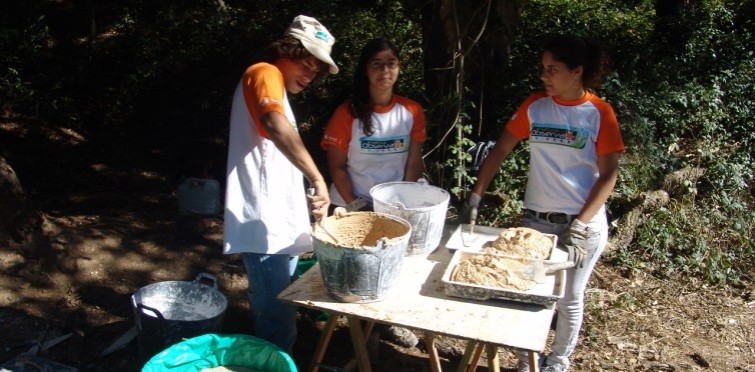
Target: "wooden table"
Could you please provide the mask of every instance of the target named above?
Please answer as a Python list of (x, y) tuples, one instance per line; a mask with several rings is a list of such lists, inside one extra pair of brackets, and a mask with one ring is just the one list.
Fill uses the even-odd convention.
[[(440, 363), (434, 345), (434, 336), (439, 334), (470, 341), (459, 371), (473, 357), (478, 357), (484, 345), (487, 349), (489, 360), (493, 362), (490, 369), (498, 370), (496, 352), (498, 346), (529, 351), (531, 361), (545, 347), (554, 309), (536, 305), (507, 301), (476, 301), (445, 296), (441, 279), (452, 254), (442, 245), (428, 256), (408, 256), (404, 258), (399, 276), (395, 285), (382, 301), (364, 304), (339, 302), (328, 295), (322, 281), (319, 264), (315, 265), (278, 296), (280, 300), (304, 307), (327, 312), (331, 314), (317, 347), (310, 369), (316, 371), (322, 358), (339, 315), (346, 315), (359, 369), (363, 372), (371, 371), (366, 345), (366, 335), (371, 329), (372, 321), (413, 329), (424, 333), (432, 370), (440, 372)], [(360, 320), (368, 320), (367, 330), (361, 326)], [(531, 363), (532, 371), (537, 371), (536, 363)]]

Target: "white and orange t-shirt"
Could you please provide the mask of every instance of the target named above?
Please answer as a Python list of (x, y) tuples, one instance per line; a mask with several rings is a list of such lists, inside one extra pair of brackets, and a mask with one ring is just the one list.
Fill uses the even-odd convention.
[[(405, 97), (394, 95), (391, 102), (388, 106), (374, 110), (372, 117), (374, 133), (368, 137), (364, 134), (361, 121), (352, 115), (350, 108), (351, 101), (346, 101), (337, 108), (327, 126), (320, 146), (327, 151), (330, 146), (336, 146), (347, 155), (347, 171), (350, 177), (354, 194), (366, 200), (372, 200), (369, 191), (373, 186), (383, 183), (403, 180), (411, 142), (422, 144), (426, 139), (426, 129), (425, 114), (419, 103)], [(331, 204), (343, 206), (347, 204), (332, 184), (330, 190)]]
[(263, 115), (273, 111), (283, 114), (295, 128), (296, 122), (286, 95), (283, 75), (276, 66), (266, 63), (259, 63), (249, 67), (244, 73), (235, 90), (231, 109), (225, 209), (225, 231), (224, 254), (247, 252), (273, 254), (298, 254), (312, 250), (309, 218), (302, 174), (271, 141), (260, 120)]
[(505, 129), (520, 140), (529, 138), (530, 156), (530, 169), (525, 198), (525, 207), (537, 211), (546, 212), (550, 211), (571, 214), (579, 213), (599, 175), (597, 160), (598, 156), (624, 151), (624, 146), (616, 116), (612, 107), (597, 96), (587, 91), (582, 99), (571, 101), (565, 101), (546, 95), (543, 91), (531, 95), (518, 109), (506, 125)]

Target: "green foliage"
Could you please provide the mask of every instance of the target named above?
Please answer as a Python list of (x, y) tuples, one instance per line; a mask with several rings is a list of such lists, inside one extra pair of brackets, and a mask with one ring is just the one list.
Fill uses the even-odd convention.
[[(425, 151), (429, 178), (461, 199), (475, 179), (467, 151), (478, 140), (496, 140), (511, 114), (530, 93), (540, 88), (540, 45), (552, 33), (573, 32), (600, 41), (613, 57), (614, 70), (598, 93), (615, 107), (627, 148), (622, 156), (615, 200), (632, 200), (644, 191), (662, 188), (665, 175), (690, 167), (706, 169), (702, 178), (686, 180), (682, 194), (665, 208), (646, 215), (633, 243), (612, 255), (613, 262), (631, 270), (653, 270), (662, 275), (698, 275), (715, 284), (755, 278), (755, 249), (752, 242), (755, 204), (752, 189), (755, 128), (753, 99), (755, 68), (755, 23), (752, 0), (676, 2), (639, 0), (529, 0), (513, 32), (514, 42), (506, 60), (492, 67), (469, 63), (474, 68), (496, 68), (504, 71), (495, 82), (497, 119), (476, 130), (480, 107), (470, 100), (478, 84), (470, 73), (457, 95), (428, 101), (437, 94), (425, 91), (423, 24), (437, 20), (422, 19), (417, 2), (382, 0), (369, 3), (345, 1), (165, 2), (134, 0), (125, 5), (101, 4), (90, 14), (88, 4), (65, 8), (54, 2), (21, 2), (0, 16), (0, 107), (4, 114), (37, 119), (30, 122), (76, 127), (110, 152), (170, 152), (197, 139), (226, 139), (230, 98), (244, 68), (263, 58), (266, 44), (279, 37), (294, 15), (305, 14), (319, 18), (337, 38), (333, 54), (342, 72), (316, 83), (292, 100), (307, 143), (316, 153), (321, 132), (333, 109), (347, 97), (359, 51), (366, 41), (377, 36), (389, 36), (401, 49), (402, 64), (398, 92), (422, 103), (427, 111), (429, 136)], [(503, 206), (483, 209), (479, 223), (507, 226), (520, 218), (529, 162), (526, 142), (518, 146), (503, 163), (488, 191), (502, 196)], [(80, 26), (96, 20), (95, 38)], [(621, 218), (621, 207), (611, 203), (613, 217)]]
[(451, 171), (453, 177), (456, 181), (454, 185), (450, 187), (450, 191), (453, 195), (462, 196), (469, 196), (464, 193), (468, 189), (462, 186), (470, 183), (474, 180), (467, 168), (467, 164), (472, 160), (471, 154), (466, 151), (474, 145), (474, 142), (469, 139), (469, 135), (472, 131), (472, 125), (468, 122), (469, 117), (462, 113), (453, 125), (455, 142), (451, 143), (448, 150), (450, 156), (448, 156), (443, 164), (443, 169)]
[(44, 62), (48, 58), (46, 48), (49, 37), (49, 30), (45, 16), (38, 16), (22, 29), (0, 28), (0, 70), (0, 103), (3, 111), (24, 115), (33, 116), (39, 114), (38, 101), (49, 97), (49, 92), (42, 88), (43, 84), (40, 80), (44, 71)]
[[(755, 214), (748, 211), (744, 213), (733, 211), (729, 208), (723, 208), (719, 205), (708, 206), (700, 205), (695, 209), (674, 201), (668, 208), (663, 208), (651, 214), (637, 232), (637, 247), (639, 251), (625, 247), (618, 256), (617, 262), (637, 270), (650, 270), (664, 276), (679, 275), (693, 275), (702, 277), (712, 284), (725, 284), (741, 280), (740, 275), (752, 270), (752, 261), (744, 261), (739, 258), (750, 256), (755, 252), (755, 247), (750, 239), (755, 223)], [(736, 213), (738, 221), (733, 227), (730, 222), (731, 213)], [(723, 209), (729, 209), (726, 214)]]
[(661, 33), (649, 41), (646, 55), (655, 57), (632, 61), (607, 87), (621, 116), (625, 138), (631, 147), (623, 163), (618, 189), (629, 197), (639, 191), (661, 187), (661, 179), (654, 178), (653, 174), (664, 175), (680, 169), (696, 166), (707, 170), (699, 182), (686, 181), (687, 197), (675, 201), (668, 207), (645, 216), (645, 222), (637, 232), (636, 245), (621, 248), (614, 258), (615, 262), (633, 269), (651, 269), (664, 275), (697, 275), (714, 284), (724, 284), (752, 277), (755, 250), (751, 240), (753, 225), (753, 196), (749, 190), (754, 176), (751, 151), (754, 134), (752, 95), (753, 89), (753, 34), (752, 21), (736, 23), (736, 9), (716, 1), (706, 1), (685, 9), (669, 24), (670, 34)]
[[(615, 194), (621, 200), (631, 200), (641, 192), (662, 188), (665, 175), (689, 167), (706, 169), (703, 178), (683, 181), (684, 194), (665, 209), (646, 215), (633, 245), (622, 247), (611, 257), (614, 263), (635, 270), (653, 270), (662, 275), (698, 275), (712, 283), (721, 284), (752, 278), (755, 253), (751, 240), (753, 224), (753, 196), (750, 190), (754, 175), (752, 155), (755, 107), (752, 103), (754, 64), (753, 20), (745, 15), (752, 6), (752, 1), (726, 2), (712, 0), (681, 4), (668, 8), (669, 14), (656, 14), (659, 4), (650, 0), (622, 1), (569, 1), (531, 0), (522, 15), (507, 68), (510, 72), (500, 83), (500, 121), (483, 129), (485, 137), (495, 138), (508, 117), (529, 93), (540, 88), (539, 72), (540, 44), (552, 33), (571, 32), (591, 38), (607, 47), (614, 62), (614, 73), (607, 77), (599, 94), (612, 104), (618, 115), (627, 150), (621, 158), (620, 172)], [(505, 194), (509, 199), (522, 200), (527, 174), (526, 147), (520, 146), (503, 164), (489, 191)], [(511, 203), (480, 218), (485, 222), (504, 225), (518, 219), (520, 211)], [(619, 206), (615, 206), (614, 217), (621, 218)]]
[(128, 71), (111, 98), (116, 104), (107, 114), (105, 123), (127, 131), (165, 131), (150, 134), (149, 139), (164, 140), (178, 129), (173, 123), (181, 123), (183, 134), (200, 136), (212, 133), (207, 123), (221, 118), (218, 113), (229, 109), (228, 91), (233, 89), (232, 75), (240, 75), (240, 68), (230, 74), (231, 64), (238, 46), (228, 42), (232, 35), (243, 34), (250, 30), (238, 20), (243, 12), (230, 8), (198, 6), (192, 7), (173, 5), (155, 8), (155, 4), (135, 2), (125, 9), (122, 18), (116, 26), (120, 46), (127, 45), (131, 48), (111, 52), (131, 55), (123, 69)]

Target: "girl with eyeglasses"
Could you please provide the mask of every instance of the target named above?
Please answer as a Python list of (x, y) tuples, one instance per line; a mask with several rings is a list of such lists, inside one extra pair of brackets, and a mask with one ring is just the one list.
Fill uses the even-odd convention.
[(386, 182), (401, 181), (416, 181), (422, 176), (424, 169), (421, 153), (426, 136), (424, 111), (418, 103), (405, 97), (394, 94), (394, 88), (400, 72), (400, 61), (398, 48), (390, 41), (383, 38), (377, 38), (370, 41), (363, 47), (355, 72), (352, 89), (352, 97), (337, 108), (326, 128), (321, 146), (327, 153), (328, 166), (333, 183), (329, 189), (332, 206), (343, 206), (349, 211), (372, 210), (372, 202), (369, 191), (373, 186)]

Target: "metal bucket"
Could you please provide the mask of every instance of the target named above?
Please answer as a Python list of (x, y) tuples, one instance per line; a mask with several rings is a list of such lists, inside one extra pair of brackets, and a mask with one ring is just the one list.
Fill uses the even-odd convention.
[[(168, 347), (185, 339), (209, 333), (216, 333), (221, 330), (223, 319), (228, 303), (226, 297), (218, 290), (217, 279), (213, 274), (201, 273), (192, 281), (171, 281), (155, 283), (144, 287), (135, 292), (131, 297), (135, 320), (138, 332), (138, 341), (139, 357), (144, 361)], [(212, 281), (212, 286), (204, 285), (199, 282), (204, 278)]]
[(401, 218), (376, 212), (354, 212), (340, 214), (326, 219), (322, 222), (324, 229), (337, 238), (339, 243), (321, 229), (316, 229), (313, 235), (313, 248), (321, 269), (322, 280), (329, 295), (335, 299), (343, 302), (360, 303), (374, 302), (382, 300), (394, 284), (399, 272), (411, 233), (411, 225)]
[(440, 188), (430, 185), (425, 182), (389, 182), (373, 186), (370, 191), (375, 211), (400, 217), (408, 221), (412, 228), (412, 235), (407, 250), (407, 256), (428, 254), (434, 250), (438, 245), (442, 236), (450, 196), (448, 192)]

